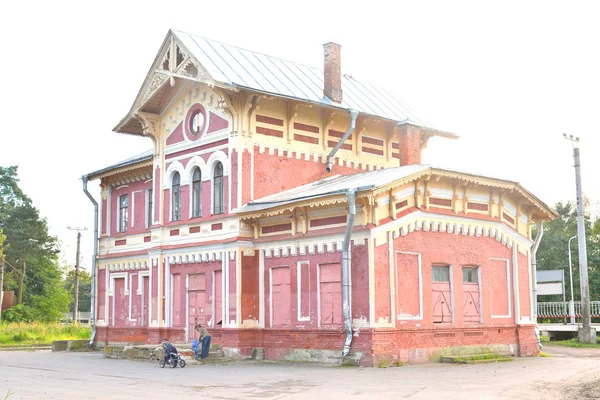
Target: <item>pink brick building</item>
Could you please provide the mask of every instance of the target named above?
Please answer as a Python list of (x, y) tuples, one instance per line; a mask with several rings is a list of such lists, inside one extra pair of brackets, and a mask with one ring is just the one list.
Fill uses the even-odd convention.
[(215, 341), (233, 353), (249, 357), (254, 349), (263, 349), (266, 359), (339, 359), (342, 354), (365, 366), (383, 361), (421, 362), (450, 348), (464, 351), (485, 347), (515, 354), (536, 354), (531, 283), (531, 224), (553, 218), (555, 212), (516, 182), (421, 165), (421, 152), (431, 137), (457, 139), (456, 135), (425, 126), (384, 88), (341, 74), (341, 47), (333, 43), (324, 44), (324, 70), (312, 68), (177, 31), (169, 32), (130, 111), (113, 130), (150, 139), (153, 148), (149, 152), (84, 176), (84, 187), (93, 179), (100, 183), (94, 293), (95, 340), (99, 343), (155, 343), (165, 335), (175, 342), (191, 342), (196, 322), (206, 323)]

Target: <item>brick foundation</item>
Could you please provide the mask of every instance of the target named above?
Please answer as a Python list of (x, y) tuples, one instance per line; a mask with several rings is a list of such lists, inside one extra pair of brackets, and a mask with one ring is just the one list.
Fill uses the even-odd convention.
[[(376, 366), (384, 364), (407, 363), (420, 363), (439, 359), (440, 355), (455, 354), (469, 354), (487, 352), (525, 356), (533, 356), (539, 354), (533, 325), (516, 326), (512, 325), (469, 328), (423, 329), (364, 328), (356, 331), (353, 337), (351, 357), (361, 366)], [(343, 329), (328, 330), (308, 329), (304, 330), (284, 329), (214, 329), (210, 331), (214, 343), (222, 345), (224, 350), (243, 358), (250, 358), (254, 348), (263, 348), (265, 360), (309, 361), (318, 362), (340, 362), (345, 333)], [(98, 327), (96, 340), (102, 343), (158, 344), (163, 336), (175, 343), (185, 343), (185, 333), (183, 329), (165, 328), (114, 328)]]

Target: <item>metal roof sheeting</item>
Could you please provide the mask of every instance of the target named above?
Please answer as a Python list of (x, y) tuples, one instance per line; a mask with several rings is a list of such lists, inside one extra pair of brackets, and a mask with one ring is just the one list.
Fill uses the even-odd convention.
[(367, 190), (375, 188), (429, 169), (432, 167), (428, 165), (409, 165), (407, 166), (395, 167), (360, 173), (349, 175), (337, 175), (278, 193), (250, 202), (234, 212), (239, 213), (249, 213), (273, 208), (290, 203), (302, 200), (311, 199), (344, 193), (350, 189)]
[(153, 156), (153, 148), (144, 152), (112, 165), (93, 172), (89, 173), (85, 175), (90, 179), (93, 179), (99, 175), (103, 174), (107, 172), (121, 168), (138, 163), (144, 161), (148, 160), (152, 160)]
[(380, 86), (343, 75), (342, 80), (343, 99), (341, 105), (336, 104), (323, 94), (324, 80), (323, 70), (288, 61), (243, 49), (179, 31), (172, 30), (174, 35), (208, 72), (215, 81), (226, 84), (315, 103), (357, 110), (362, 113), (397, 121), (407, 121), (420, 125), (424, 125), (417, 116), (389, 92)]

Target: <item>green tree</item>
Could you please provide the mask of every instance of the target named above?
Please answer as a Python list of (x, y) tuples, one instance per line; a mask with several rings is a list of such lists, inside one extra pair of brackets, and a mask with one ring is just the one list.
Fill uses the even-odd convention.
[(19, 306), (5, 312), (6, 320), (13, 319), (35, 319), (44, 321), (61, 319), (63, 313), (68, 310), (69, 295), (64, 289), (62, 283), (63, 271), (58, 262), (58, 244), (56, 238), (49, 235), (47, 221), (39, 216), (39, 211), (33, 205), (31, 201), (18, 186), (17, 167), (0, 168), (0, 224), (6, 237), (4, 248), (6, 259), (5, 290), (22, 290), (22, 302)]
[[(575, 206), (571, 203), (558, 202), (554, 208), (558, 215), (556, 219), (544, 224), (544, 234), (537, 255), (537, 270), (555, 270), (560, 269), (564, 270), (566, 298), (570, 298), (568, 251), (568, 242), (570, 238), (577, 235), (577, 211)], [(600, 263), (599, 246), (600, 220), (596, 220), (593, 224), (587, 214), (585, 218), (586, 241), (590, 290), (590, 296), (592, 300), (600, 300)], [(580, 298), (579, 261), (577, 239), (572, 239), (571, 244), (574, 298), (577, 302)], [(541, 296), (539, 301), (562, 301), (562, 296)], [(533, 230), (534, 238), (537, 234), (537, 229)]]

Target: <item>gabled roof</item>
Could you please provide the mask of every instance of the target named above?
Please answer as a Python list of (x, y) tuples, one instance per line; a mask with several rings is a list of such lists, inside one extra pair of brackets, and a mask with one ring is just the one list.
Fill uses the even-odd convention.
[[(341, 104), (336, 104), (323, 94), (324, 74), (322, 68), (316, 68), (251, 51), (180, 31), (170, 30), (162, 46), (128, 115), (113, 129), (117, 132), (143, 134), (145, 128), (139, 119), (139, 112), (146, 105), (153, 109), (159, 104), (169, 85), (169, 78), (182, 78), (236, 91), (242, 89), (343, 110), (352, 109), (366, 115), (426, 127), (414, 112), (391, 93), (379, 85), (356, 79), (348, 75), (342, 75), (342, 86), (343, 98)], [(429, 134), (451, 138), (458, 138), (455, 134), (429, 128)], [(169, 61), (168, 57), (176, 58), (178, 62)], [(173, 55), (175, 47), (177, 54)]]
[[(251, 51), (180, 31), (172, 30), (173, 35), (180, 41), (196, 60), (198, 60), (214, 80), (221, 83), (275, 95), (331, 106), (335, 104), (323, 94), (324, 74), (322, 68), (316, 68)], [(358, 111), (362, 113), (397, 121), (407, 120), (418, 125), (423, 125), (418, 117), (389, 92), (380, 86), (367, 82), (357, 80), (347, 75), (342, 75), (343, 97), (341, 107)]]
[(255, 200), (234, 211), (243, 218), (249, 218), (279, 214), (295, 207), (299, 204), (326, 204), (322, 199), (336, 197), (340, 197), (332, 203), (345, 202), (345, 193), (354, 188), (359, 195), (370, 193), (377, 195), (427, 176), (435, 176), (451, 178), (485, 186), (489, 186), (516, 192), (533, 204), (546, 219), (552, 219), (557, 216), (556, 212), (516, 182), (498, 179), (476, 174), (442, 169), (426, 165), (407, 165), (347, 175), (337, 175)]

